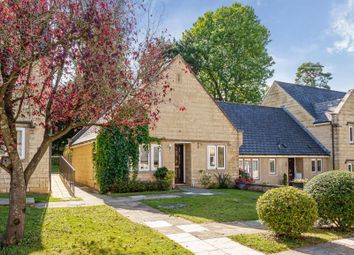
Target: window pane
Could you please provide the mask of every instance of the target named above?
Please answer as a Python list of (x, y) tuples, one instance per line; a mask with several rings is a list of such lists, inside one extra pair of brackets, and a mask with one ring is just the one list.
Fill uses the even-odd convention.
[(211, 146), (207, 147), (209, 148), (209, 166), (211, 167), (215, 167), (216, 165), (216, 151), (215, 146)]
[(148, 153), (148, 149), (146, 148), (143, 147), (145, 146), (140, 146), (140, 170), (147, 170), (149, 169), (148, 164), (148, 157), (149, 159)]
[(353, 168), (352, 170), (353, 167), (353, 164), (349, 163), (348, 164), (348, 171), (352, 172)]
[(322, 171), (322, 160), (317, 160), (317, 171), (320, 172)]
[(250, 174), (250, 160), (245, 160), (244, 163), (244, 171)]
[(239, 159), (239, 169), (243, 170), (243, 159)]
[(311, 168), (312, 172), (315, 172), (316, 170), (316, 162), (317, 161), (313, 160), (311, 162)]
[(271, 160), (269, 161), (270, 173), (275, 174), (276, 173), (275, 164), (275, 160)]
[(225, 166), (225, 147), (223, 146), (218, 146), (218, 168), (224, 168)]
[(349, 128), (349, 141), (352, 142), (353, 142), (354, 136), (353, 132), (354, 134), (353, 128), (351, 125)]
[(252, 177), (255, 179), (259, 179), (259, 164), (258, 160), (252, 160)]
[(23, 131), (21, 130), (17, 130), (17, 150), (20, 157), (21, 158), (25, 157), (24, 156), (23, 154), (22, 156), (22, 146), (25, 146), (22, 144), (23, 140), (22, 142), (23, 138)]
[(153, 154), (152, 159), (153, 157), (153, 169), (156, 170), (159, 166), (160, 168), (160, 147), (158, 146), (153, 146), (152, 152)]

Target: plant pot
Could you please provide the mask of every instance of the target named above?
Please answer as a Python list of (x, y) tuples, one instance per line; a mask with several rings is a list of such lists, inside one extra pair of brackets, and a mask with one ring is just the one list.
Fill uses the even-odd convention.
[(244, 190), (246, 188), (246, 184), (244, 183), (237, 183), (237, 187), (241, 190)]

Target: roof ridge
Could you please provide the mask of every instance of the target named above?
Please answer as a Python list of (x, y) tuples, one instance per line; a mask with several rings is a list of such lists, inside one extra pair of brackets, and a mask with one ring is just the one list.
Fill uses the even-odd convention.
[(340, 93), (344, 93), (344, 94), (347, 92), (337, 90), (322, 88), (310, 86), (304, 84), (300, 84), (285, 82), (276, 80), (273, 82), (275, 82), (280, 85), (282, 85), (278, 83), (280, 83), (287, 84), (293, 86), (297, 86), (302, 87), (307, 89), (307, 88), (320, 90), (334, 92)]
[(219, 100), (215, 100), (218, 104), (221, 103), (229, 104), (232, 105), (247, 106), (255, 107), (264, 108), (279, 109), (283, 109), (280, 107), (266, 106), (262, 105), (252, 104), (243, 103), (231, 102), (221, 101)]

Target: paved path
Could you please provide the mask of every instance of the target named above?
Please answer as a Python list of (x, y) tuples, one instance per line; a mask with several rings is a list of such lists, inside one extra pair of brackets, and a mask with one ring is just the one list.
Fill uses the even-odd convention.
[(60, 174), (51, 174), (51, 196), (55, 198), (60, 198), (65, 200), (65, 199), (69, 200), (73, 198), (70, 194), (66, 188), (59, 175)]
[[(156, 230), (187, 249), (198, 255), (230, 255), (234, 254), (241, 255), (265, 255), (261, 253), (231, 240), (226, 236), (241, 234), (259, 233), (265, 231), (263, 226), (257, 221), (218, 223), (215, 222), (211, 223), (197, 224), (185, 219), (165, 214), (142, 203), (141, 200), (146, 199), (166, 198), (175, 197), (197, 195), (215, 195), (209, 191), (194, 192), (194, 190), (184, 190), (184, 193), (122, 197), (113, 197), (100, 194), (84, 187), (76, 187), (76, 196), (82, 199), (82, 201), (76, 201), (54, 202), (36, 205), (38, 207), (64, 207), (81, 206), (108, 205), (114, 208), (121, 214), (134, 222), (146, 225)], [(290, 250), (279, 253), (276, 255), (353, 255), (353, 239), (345, 239), (332, 242), (295, 250)]]

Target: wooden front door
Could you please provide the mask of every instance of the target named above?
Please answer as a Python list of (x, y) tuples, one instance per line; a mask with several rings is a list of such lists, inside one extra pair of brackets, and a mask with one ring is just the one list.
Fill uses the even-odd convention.
[(182, 144), (176, 144), (175, 147), (175, 183), (184, 183), (184, 145)]
[(288, 161), (288, 180), (290, 181), (294, 180), (295, 176), (295, 159), (293, 158), (289, 158)]

